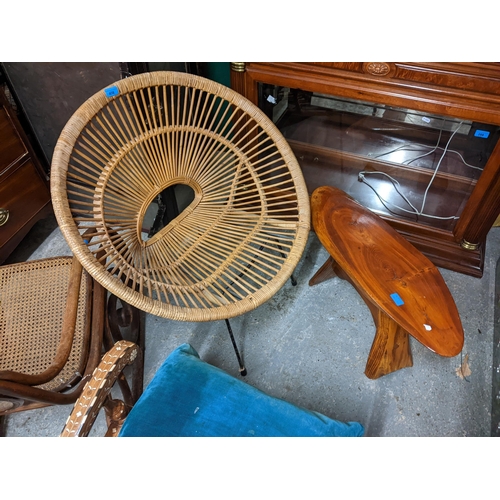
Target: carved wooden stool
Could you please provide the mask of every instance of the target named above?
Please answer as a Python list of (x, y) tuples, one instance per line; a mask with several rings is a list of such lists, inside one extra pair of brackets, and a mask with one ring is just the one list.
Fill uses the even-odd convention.
[(315, 190), (311, 198), (312, 220), (314, 229), (319, 239), (331, 256), (309, 282), (311, 286), (335, 276), (349, 281), (356, 289), (371, 311), (376, 327), (376, 334), (366, 365), (365, 374), (368, 378), (375, 379), (399, 369), (413, 365), (409, 339), (410, 335), (439, 355), (449, 357), (459, 354), (462, 348), (464, 336), (460, 318), (453, 298), (439, 271), (434, 264), (384, 221), (339, 189), (325, 186)]

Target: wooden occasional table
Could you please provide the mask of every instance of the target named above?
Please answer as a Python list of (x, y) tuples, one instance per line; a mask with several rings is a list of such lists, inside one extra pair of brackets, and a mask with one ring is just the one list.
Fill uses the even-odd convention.
[(319, 239), (331, 256), (310, 281), (309, 285), (315, 285), (336, 275), (352, 284), (370, 309), (376, 326), (376, 333), (364, 372), (368, 378), (375, 379), (392, 372), (413, 365), (409, 339), (410, 335), (439, 355), (449, 357), (459, 354), (462, 348), (464, 336), (460, 318), (453, 298), (438, 269), (420, 252), (379, 217), (337, 188), (325, 186), (315, 190), (311, 198), (312, 221), (314, 229)]

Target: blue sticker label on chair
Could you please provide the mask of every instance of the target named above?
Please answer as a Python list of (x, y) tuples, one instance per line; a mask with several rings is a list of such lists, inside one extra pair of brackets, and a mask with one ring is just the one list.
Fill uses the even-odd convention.
[(105, 94), (108, 98), (111, 97), (115, 96), (119, 94), (119, 90), (117, 86), (114, 86), (107, 88), (104, 90)]
[(484, 138), (488, 138), (490, 134), (490, 132), (489, 131), (481, 130), (476, 130), (474, 134), (475, 137)]
[(400, 306), (404, 304), (404, 302), (401, 298), (397, 293), (394, 293), (390, 295), (390, 296), (394, 302), (397, 306)]

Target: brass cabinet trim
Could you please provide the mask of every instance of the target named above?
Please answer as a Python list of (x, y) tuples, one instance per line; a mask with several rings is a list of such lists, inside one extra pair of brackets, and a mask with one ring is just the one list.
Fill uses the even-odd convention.
[(244, 72), (246, 67), (246, 63), (244, 62), (231, 62), (230, 65), (232, 71), (239, 72)]
[(5, 225), (9, 218), (10, 213), (9, 210), (8, 210), (4, 208), (0, 208), (0, 226), (1, 226)]
[(461, 242), (461, 247), (467, 250), (476, 250), (479, 246), (479, 244), (467, 242), (464, 238)]

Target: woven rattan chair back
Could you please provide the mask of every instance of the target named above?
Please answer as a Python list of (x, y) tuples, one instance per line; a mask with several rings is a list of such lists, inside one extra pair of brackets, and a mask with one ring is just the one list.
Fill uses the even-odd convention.
[[(232, 90), (209, 80), (189, 74), (170, 72), (156, 72), (137, 75), (120, 81), (94, 95), (77, 110), (62, 131), (55, 150), (51, 172), (51, 188), (54, 210), (61, 230), (74, 254), (94, 279), (122, 300), (148, 313), (175, 320), (202, 321), (230, 318), (252, 310), (273, 296), (291, 275), (301, 256), (307, 240), (310, 224), (309, 198), (300, 168), (290, 148), (274, 124), (253, 104)], [(150, 238), (145, 237), (143, 229), (148, 208), (164, 191), (180, 184), (192, 189), (193, 199), (183, 211)], [(91, 227), (90, 237), (81, 234)]]
[[(41, 406), (71, 404), (78, 398), (87, 381), (101, 360), (103, 349), (109, 349), (117, 340), (123, 340), (122, 332), (139, 340), (139, 360), (128, 380), (122, 377), (118, 381), (126, 408), (132, 407), (142, 392), (142, 333), (137, 322), (139, 315), (129, 308), (123, 313), (123, 305), (111, 300), (106, 303), (106, 292), (103, 287), (95, 282), (75, 257), (62, 256), (24, 262), (0, 267), (0, 418), (13, 412), (33, 409)], [(122, 315), (119, 328), (106, 328), (105, 311), (111, 316)], [(113, 412), (116, 404), (111, 400), (106, 402), (106, 412)], [(0, 435), (4, 432), (0, 424)]]
[[(64, 307), (68, 292), (69, 275), (72, 261), (72, 257), (60, 257), (0, 267), (0, 294), (2, 307), (0, 313), (0, 370), (8, 370), (20, 373), (37, 374), (45, 371), (52, 363), (59, 345), (64, 319)], [(71, 351), (68, 359), (58, 376), (38, 386), (47, 390), (59, 390), (68, 386), (78, 372), (83, 373), (90, 329), (89, 279), (81, 280), (77, 317)]]
[[(93, 299), (92, 282), (90, 277), (72, 257), (55, 257), (0, 267), (0, 415), (19, 409), (27, 409), (42, 404), (67, 404), (75, 400), (80, 393), (75, 387), (80, 383), (80, 392), (83, 387), (82, 377), (85, 372), (91, 373), (100, 360), (102, 341), (102, 328), (98, 331), (92, 323), (92, 310), (96, 303)], [(62, 394), (69, 391), (70, 395)]]

